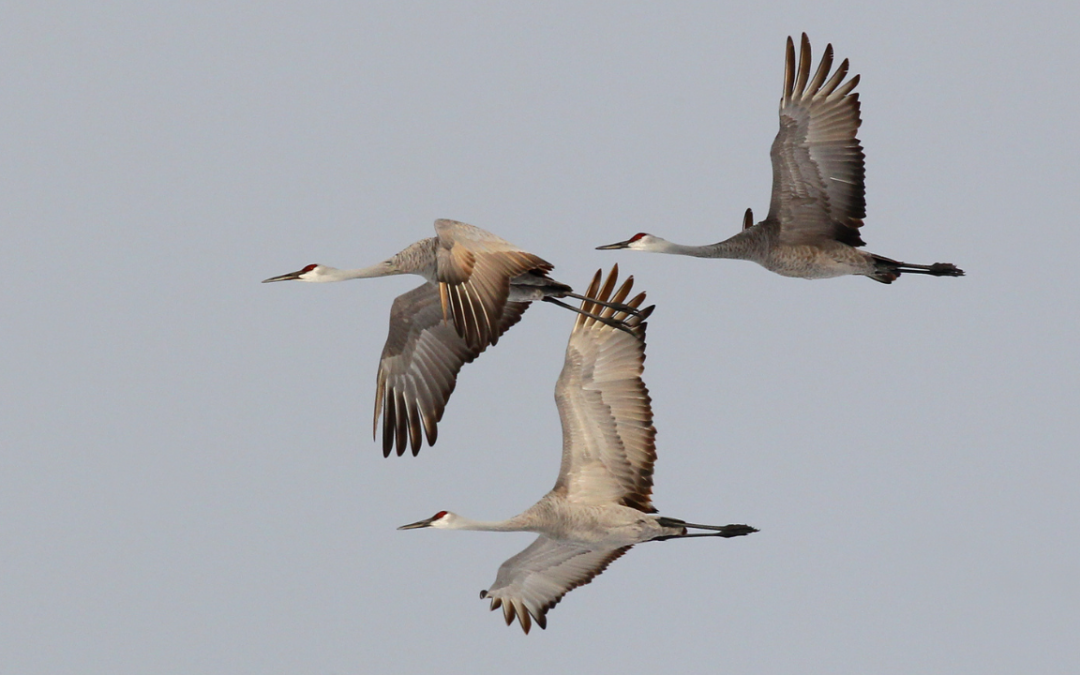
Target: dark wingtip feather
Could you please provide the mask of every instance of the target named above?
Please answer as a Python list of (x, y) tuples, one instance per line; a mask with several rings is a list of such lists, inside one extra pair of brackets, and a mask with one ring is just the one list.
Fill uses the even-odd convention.
[(397, 455), (402, 457), (408, 445), (408, 411), (404, 400), (404, 396), (402, 392), (395, 392), (395, 397), (396, 425), (395, 434), (397, 450)]
[(383, 449), (384, 457), (388, 457), (393, 449), (394, 445), (394, 430), (396, 426), (394, 419), (394, 413), (395, 397), (391, 395), (386, 397), (384, 401), (383, 418)]
[(805, 88), (809, 75), (810, 64), (812, 57), (810, 42), (805, 32), (802, 36), (799, 61), (797, 67), (797, 77), (793, 89), (794, 94), (801, 96)]
[[(588, 287), (584, 295), (587, 297), (595, 297), (598, 288), (599, 288), (602, 277), (602, 269), (598, 269)], [(584, 312), (594, 313), (598, 306), (583, 300), (581, 308)], [(577, 319), (575, 323), (574, 330), (581, 328), (584, 324), (588, 317), (583, 314), (578, 314)]]
[(795, 79), (795, 58), (794, 43), (792, 37), (788, 36), (786, 45), (785, 64), (784, 86), (782, 99), (785, 105), (790, 102), (792, 92)]
[(858, 230), (852, 228), (847, 226), (836, 226), (834, 240), (855, 247), (860, 247), (865, 246), (865, 242), (861, 237)]

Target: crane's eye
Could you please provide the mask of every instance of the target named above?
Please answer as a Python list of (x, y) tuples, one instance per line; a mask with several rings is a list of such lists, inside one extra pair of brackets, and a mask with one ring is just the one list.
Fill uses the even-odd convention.
[(310, 264), (306, 266), (299, 272), (302, 274), (309, 272), (315, 269), (318, 265), (316, 264)]

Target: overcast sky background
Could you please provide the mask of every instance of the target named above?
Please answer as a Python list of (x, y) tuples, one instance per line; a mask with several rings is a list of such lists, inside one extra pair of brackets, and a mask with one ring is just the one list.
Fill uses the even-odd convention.
[[(0, 332), (0, 671), (6, 674), (337, 673), (1074, 673), (1080, 670), (1080, 531), (1078, 200), (1080, 136), (1076, 130), (1080, 11), (1063, 3), (896, 3), (588, 3), (14, 3), (0, 9), (0, 266), (5, 276)], [(552, 395), (573, 316), (553, 306), (537, 306), (493, 349), (463, 371), (434, 446), (413, 457), (383, 459), (370, 434), (375, 375), (392, 298), (420, 283), (415, 276), (324, 285), (258, 283), (314, 262), (349, 268), (372, 264), (427, 236), (440, 216), (489, 229), (556, 264), (555, 278), (583, 289), (596, 268), (618, 262), (658, 306), (650, 322), (646, 371), (659, 429), (655, 501), (663, 514), (712, 523), (747, 522), (762, 530), (749, 538), (643, 544), (550, 612), (548, 631), (509, 629), (476, 595), (533, 535), (394, 530), (445, 508), (479, 519), (504, 519), (528, 507), (554, 484), (562, 439)], [(868, 187), (867, 250), (913, 263), (955, 262), (969, 273), (963, 280), (908, 276), (889, 287), (856, 277), (810, 282), (780, 277), (750, 263), (592, 249), (645, 230), (685, 244), (713, 243), (739, 230), (744, 208), (767, 212), (786, 36), (808, 31), (817, 57), (829, 41), (860, 75)]]

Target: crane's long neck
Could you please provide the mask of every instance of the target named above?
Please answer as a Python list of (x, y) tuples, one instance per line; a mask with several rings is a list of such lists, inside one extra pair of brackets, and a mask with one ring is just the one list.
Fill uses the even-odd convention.
[(757, 244), (756, 237), (748, 236), (746, 232), (741, 232), (728, 239), (714, 244), (699, 246), (688, 246), (662, 240), (654, 245), (651, 250), (655, 250), (664, 253), (706, 258), (747, 259), (756, 261), (759, 248)]
[(446, 529), (481, 531), (495, 531), (499, 532), (522, 531), (534, 531), (527, 523), (523, 521), (521, 515), (502, 521), (477, 521), (455, 514), (452, 520), (447, 523)]
[(332, 268), (328, 268), (322, 275), (329, 281), (340, 281), (354, 279), (381, 277), (395, 275), (405, 273), (404, 271), (397, 268), (391, 259), (369, 267), (355, 269), (343, 270)]

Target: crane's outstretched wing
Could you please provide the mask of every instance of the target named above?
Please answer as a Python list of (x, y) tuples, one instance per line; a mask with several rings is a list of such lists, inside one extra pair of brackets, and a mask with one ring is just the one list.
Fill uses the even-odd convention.
[(441, 219), (434, 222), (439, 244), (437, 248), (438, 274), (444, 305), (452, 313), (458, 334), (473, 348), (495, 344), (502, 331), (499, 329), (503, 307), (508, 298), (511, 279), (530, 271), (536, 271), (543, 274), (554, 268), (551, 264), (482, 229), (457, 221)]
[[(555, 396), (563, 428), (563, 452), (559, 476), (554, 490), (572, 501), (589, 504), (619, 503), (650, 513), (655, 511), (651, 503), (652, 476), (655, 459), (655, 429), (652, 423), (651, 399), (641, 377), (645, 355), (645, 321), (654, 307), (647, 307), (635, 317), (584, 301), (583, 310), (621, 320), (633, 334), (579, 314), (569, 340), (563, 368), (556, 386)], [(630, 291), (634, 280), (632, 276), (612, 295), (619, 273), (616, 265), (601, 288), (599, 270), (585, 296), (622, 304)], [(644, 301), (645, 293), (640, 293), (626, 304), (637, 308)]]
[(780, 105), (780, 129), (772, 145), (773, 189), (767, 222), (779, 222), (781, 241), (788, 244), (816, 243), (824, 239), (832, 239), (855, 246), (864, 245), (858, 231), (865, 216), (864, 155), (856, 133), (861, 123), (858, 93), (851, 93), (860, 80), (858, 74), (841, 85), (850, 66), (845, 58), (830, 79), (833, 52), (831, 43), (826, 48), (817, 71), (810, 81), (811, 51), (809, 40), (803, 33), (797, 72), (793, 40), (789, 37), (787, 43), (784, 93)]
[[(488, 345), (470, 346), (443, 317), (438, 284), (428, 282), (396, 298), (391, 309), (389, 334), (383, 350), (378, 371), (373, 433), (377, 430), (381, 411), (383, 422), (383, 454), (388, 457), (396, 444), (399, 457), (410, 444), (413, 455), (418, 454), (422, 442), (421, 427), (426, 435), (429, 446), (434, 444), (437, 437), (437, 422), (441, 420), (447, 402), (455, 387), (457, 374), (463, 365), (473, 361)], [(518, 322), (530, 303), (506, 302), (501, 306), (499, 320), (494, 330), (496, 338)]]
[(508, 626), (516, 617), (525, 633), (529, 632), (533, 619), (542, 629), (546, 627), (546, 614), (570, 590), (586, 584), (606, 569), (610, 563), (623, 555), (631, 546), (615, 548), (594, 549), (558, 542), (541, 535), (529, 546), (503, 563), (499, 568), (495, 582), (487, 591), (481, 591), (480, 597), (490, 599), (492, 611), (501, 606)]

